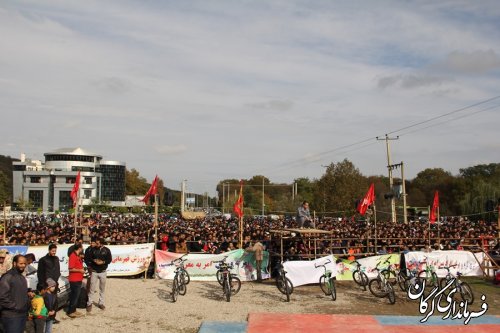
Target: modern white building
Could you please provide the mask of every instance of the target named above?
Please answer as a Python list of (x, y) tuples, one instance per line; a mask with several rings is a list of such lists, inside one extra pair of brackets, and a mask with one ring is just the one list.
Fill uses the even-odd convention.
[(66, 211), (73, 206), (70, 194), (79, 171), (81, 172), (81, 181), (79, 194), (82, 205), (89, 205), (93, 199), (122, 205), (125, 200), (125, 180), (126, 166), (124, 162), (102, 160), (102, 156), (79, 148), (64, 148), (45, 154), (45, 163), (28, 160), (22, 153), (20, 162), (13, 162), (13, 196), (14, 202), (29, 201), (34, 208), (46, 211), (53, 211), (57, 210)]

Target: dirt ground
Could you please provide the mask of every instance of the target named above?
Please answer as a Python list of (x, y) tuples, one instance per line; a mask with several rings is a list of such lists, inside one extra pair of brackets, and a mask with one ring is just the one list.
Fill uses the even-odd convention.
[[(94, 307), (93, 311), (84, 317), (73, 319), (68, 318), (62, 311), (58, 315), (61, 323), (54, 326), (54, 332), (79, 332), (83, 331), (96, 333), (103, 332), (178, 332), (193, 333), (198, 331), (202, 321), (246, 321), (250, 312), (350, 314), (391, 315), (419, 315), (418, 302), (408, 300), (405, 293), (396, 286), (397, 300), (395, 305), (391, 305), (386, 298), (374, 298), (368, 290), (364, 291), (352, 282), (344, 281), (338, 282), (337, 300), (333, 302), (330, 296), (325, 296), (317, 285), (296, 287), (290, 303), (285, 302), (285, 298), (277, 289), (272, 280), (260, 284), (251, 282), (243, 283), (241, 290), (228, 304), (223, 298), (222, 289), (217, 282), (190, 282), (186, 296), (180, 296), (176, 303), (171, 302), (171, 281), (153, 280), (110, 278), (107, 285), (106, 310), (102, 311)], [(487, 314), (500, 316), (500, 288), (479, 279), (468, 279), (476, 298), (471, 310), (479, 310), (481, 294), (486, 295), (489, 308)], [(78, 311), (85, 313), (84, 308)]]

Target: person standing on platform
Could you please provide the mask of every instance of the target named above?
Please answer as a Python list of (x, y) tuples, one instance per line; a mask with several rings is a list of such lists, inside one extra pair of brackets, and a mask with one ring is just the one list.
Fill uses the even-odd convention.
[(303, 201), (302, 206), (298, 207), (296, 219), (297, 220), (297, 224), (299, 228), (310, 227), (311, 221), (311, 217), (309, 209), (309, 204), (307, 201)]

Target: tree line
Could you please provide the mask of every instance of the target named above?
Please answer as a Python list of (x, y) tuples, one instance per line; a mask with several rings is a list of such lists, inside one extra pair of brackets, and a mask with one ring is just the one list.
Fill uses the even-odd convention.
[[(245, 214), (261, 214), (264, 201), (265, 214), (293, 214), (303, 200), (310, 202), (311, 209), (322, 215), (343, 217), (355, 215), (357, 201), (363, 198), (372, 182), (375, 186), (377, 214), (381, 219), (390, 217), (390, 197), (395, 196), (396, 200), (398, 220), (403, 219), (401, 186), (390, 188), (388, 175), (369, 176), (363, 175), (351, 161), (346, 159), (337, 163), (332, 163), (326, 167), (325, 173), (319, 179), (298, 178), (293, 181), (297, 184), (297, 194), (293, 193), (293, 184), (275, 184), (263, 175), (256, 175), (249, 179), (243, 179), (243, 189)], [(427, 214), (428, 208), (432, 203), (435, 191), (439, 191), (441, 216), (451, 216), (466, 215), (473, 219), (483, 218), (496, 219), (494, 211), (500, 200), (500, 163), (490, 163), (460, 169), (456, 176), (440, 168), (428, 168), (418, 173), (415, 178), (405, 181), (407, 204), (410, 214)], [(223, 203), (225, 211), (231, 211), (239, 191), (239, 179), (224, 179), (217, 184), (219, 202)], [(395, 178), (395, 185), (403, 185), (401, 178)]]

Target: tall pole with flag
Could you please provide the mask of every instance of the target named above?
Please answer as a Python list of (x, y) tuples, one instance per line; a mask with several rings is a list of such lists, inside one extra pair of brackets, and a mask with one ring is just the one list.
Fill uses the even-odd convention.
[[(437, 220), (438, 224), (437, 227), (438, 231), (438, 235), (439, 245), (440, 243), (440, 237), (439, 218), (439, 194), (437, 190), (436, 189), (434, 196), (432, 208), (430, 213), (429, 224), (429, 228), (430, 228), (430, 223), (434, 224)], [(429, 229), (429, 233), (430, 233), (430, 229)]]
[(79, 170), (78, 173), (76, 177), (75, 183), (70, 194), (71, 198), (72, 198), (74, 211), (74, 233), (75, 241), (76, 243), (77, 235), (77, 224), (79, 204), (79, 198), (80, 200), (79, 191), (81, 174)]
[(241, 249), (243, 246), (243, 194), (242, 190), (243, 186), (243, 181), (240, 181), (240, 189), (239, 196), (236, 202), (233, 207), (234, 213), (238, 216), (239, 220), (239, 248)]
[(375, 248), (376, 250), (377, 236), (377, 230), (376, 221), (375, 200), (374, 183), (372, 183), (369, 188), (363, 200), (358, 203), (357, 209), (358, 213), (359, 213), (364, 216), (365, 215), (367, 210), (370, 205), (373, 205), (374, 214), (374, 218), (375, 222), (374, 221), (375, 229)]
[[(156, 175), (150, 187), (145, 195), (141, 201), (148, 205), (150, 201), (150, 197), (154, 194), (154, 205), (155, 209), (154, 222), (153, 227), (154, 225), (155, 232), (154, 251), (156, 251), (158, 240), (158, 197), (157, 193), (158, 187), (158, 176)], [(155, 276), (156, 278), (156, 273)]]

